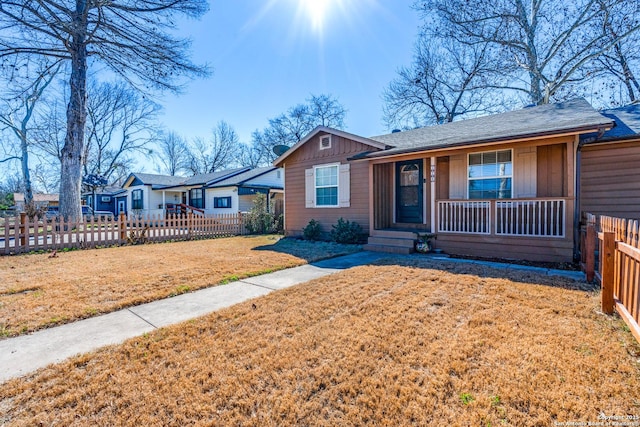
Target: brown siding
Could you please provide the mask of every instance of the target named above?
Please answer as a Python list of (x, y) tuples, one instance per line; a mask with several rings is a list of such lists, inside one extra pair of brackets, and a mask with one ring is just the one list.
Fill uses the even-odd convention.
[(391, 227), (393, 220), (393, 183), (394, 163), (387, 163), (385, 164), (378, 164), (373, 166), (374, 194), (374, 213), (375, 229), (382, 229)]
[(346, 160), (359, 152), (376, 150), (374, 148), (355, 141), (332, 135), (332, 143), (330, 149), (319, 150), (319, 134), (300, 147), (284, 161), (285, 173), (285, 230), (287, 235), (298, 236), (302, 234), (302, 230), (312, 218), (319, 221), (323, 232), (328, 233), (340, 217), (360, 224), (366, 234), (369, 229), (369, 182), (368, 161), (351, 162), (350, 175), (350, 208), (305, 208), (305, 170), (317, 165), (333, 163), (350, 163)]
[(438, 157), (437, 159), (436, 172), (437, 170), (436, 181), (436, 200), (445, 200), (449, 199), (449, 157), (447, 156), (445, 157)]
[(640, 219), (640, 140), (626, 143), (596, 145), (583, 147), (581, 153), (580, 210), (598, 215), (606, 215), (634, 219)]
[(566, 161), (566, 144), (552, 144), (554, 145), (537, 146), (537, 197), (566, 197), (568, 188), (566, 171), (565, 167)]
[(489, 236), (439, 233), (435, 242), (435, 246), (450, 254), (479, 257), (550, 262), (571, 262), (573, 258), (573, 247), (572, 238), (533, 238), (509, 236)]

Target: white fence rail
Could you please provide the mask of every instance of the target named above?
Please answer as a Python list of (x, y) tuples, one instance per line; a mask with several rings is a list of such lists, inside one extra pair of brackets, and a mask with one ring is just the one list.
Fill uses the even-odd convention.
[(450, 200), (438, 202), (437, 231), (442, 233), (491, 234), (507, 236), (546, 237), (564, 238), (566, 234), (566, 199), (532, 199), (524, 200), (458, 201)]
[(534, 200), (496, 201), (496, 224), (495, 233), (501, 235), (543, 237), (565, 237), (565, 225), (566, 205), (564, 199), (553, 199), (549, 200)]
[(490, 234), (491, 214), (491, 207), (489, 201), (440, 201), (438, 204), (438, 232), (472, 233), (473, 234)]

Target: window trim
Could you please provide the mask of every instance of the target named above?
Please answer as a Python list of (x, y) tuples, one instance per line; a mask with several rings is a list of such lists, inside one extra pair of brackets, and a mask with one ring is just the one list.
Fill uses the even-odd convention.
[[(331, 134), (327, 134), (325, 135), (321, 135), (319, 138), (319, 149), (322, 150), (330, 149), (332, 146), (332, 136)], [(323, 146), (323, 140), (326, 140), (324, 139), (328, 139), (328, 144), (327, 146)]]
[[(467, 200), (494, 200), (494, 198), (488, 199), (483, 198), (477, 199), (471, 199), (470, 194), (470, 181), (510, 178), (511, 180), (511, 193), (509, 198), (495, 198), (495, 200), (500, 200), (513, 199), (514, 191), (513, 187), (514, 179), (514, 148), (509, 148), (507, 149), (500, 149), (471, 152), (467, 153), (466, 158), (466, 196)], [(510, 152), (511, 174), (509, 175), (488, 176), (479, 178), (473, 178), (469, 177), (470, 155), (490, 153), (496, 153), (496, 164), (499, 163), (497, 153), (508, 151)]]
[[(132, 210), (140, 210), (144, 209), (143, 189), (136, 189), (131, 191), (131, 202)], [(140, 202), (140, 206), (138, 208), (136, 202)], [(138, 195), (139, 193), (139, 198), (136, 198), (135, 195)]]
[[(214, 196), (213, 201), (213, 205), (214, 209), (231, 209), (232, 207), (232, 197), (230, 196)], [(220, 200), (224, 200), (228, 200), (228, 206), (220, 206), (219, 204)]]
[(101, 196), (101, 200), (100, 198), (101, 203), (110, 203), (111, 201), (111, 196), (103, 196), (105, 195)]
[[(315, 165), (313, 167), (313, 180), (314, 202), (314, 207), (321, 208), (340, 208), (340, 163), (329, 163), (331, 164)], [(317, 169), (329, 168), (334, 166), (336, 169), (336, 185), (324, 186), (317, 186), (316, 181)], [(318, 205), (317, 188), (330, 188), (335, 187), (337, 191), (336, 200), (336, 205)]]

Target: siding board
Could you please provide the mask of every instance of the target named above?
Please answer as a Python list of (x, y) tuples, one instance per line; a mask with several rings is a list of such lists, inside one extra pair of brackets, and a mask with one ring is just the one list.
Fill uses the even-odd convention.
[(640, 219), (640, 166), (640, 139), (636, 141), (597, 145), (587, 145), (582, 148), (581, 155), (580, 200), (581, 206), (579, 210), (597, 215), (605, 215), (633, 219)]

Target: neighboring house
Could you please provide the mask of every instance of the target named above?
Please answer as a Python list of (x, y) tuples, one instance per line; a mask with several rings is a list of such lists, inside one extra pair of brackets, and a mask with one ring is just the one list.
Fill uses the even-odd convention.
[(636, 104), (614, 109), (602, 111), (603, 115), (616, 121), (616, 126), (601, 135), (587, 135), (581, 139), (581, 148), (579, 152), (580, 176), (579, 186), (580, 202), (580, 210), (598, 215), (605, 215), (640, 220), (640, 105)]
[(368, 138), (362, 137), (320, 126), (277, 159), (274, 165), (285, 169), (285, 231), (287, 235), (300, 235), (311, 218), (319, 221), (325, 234), (340, 217), (359, 223), (369, 235), (368, 249), (398, 252), (412, 252), (416, 232), (430, 232), (437, 235), (435, 246), (451, 254), (546, 261), (572, 261), (574, 254), (574, 232), (580, 218), (576, 207), (576, 156), (581, 135), (605, 132), (614, 126), (613, 120), (598, 113), (583, 99), (563, 103), (530, 107), (521, 110)]
[(122, 188), (110, 186), (106, 186), (106, 187), (98, 189), (95, 193), (91, 192), (84, 192), (81, 197), (83, 204), (91, 207), (95, 211), (107, 211), (112, 212), (116, 217), (120, 212), (127, 213), (127, 190)]
[[(37, 208), (56, 207), (59, 205), (59, 194), (33, 194), (33, 199), (35, 204)], [(16, 211), (20, 212), (24, 211), (25, 203), (25, 197), (23, 193), (14, 193), (14, 203)]]
[(131, 174), (126, 180), (123, 187), (127, 192), (127, 202), (128, 212), (135, 212), (147, 215), (162, 215), (173, 212), (177, 209), (185, 209), (201, 214), (209, 214), (232, 213), (249, 210), (252, 205), (255, 194), (262, 193), (273, 199), (278, 194), (282, 194), (284, 180), (282, 170), (269, 166), (269, 167), (253, 169), (246, 167), (196, 175), (188, 178), (172, 176), (137, 173)]

